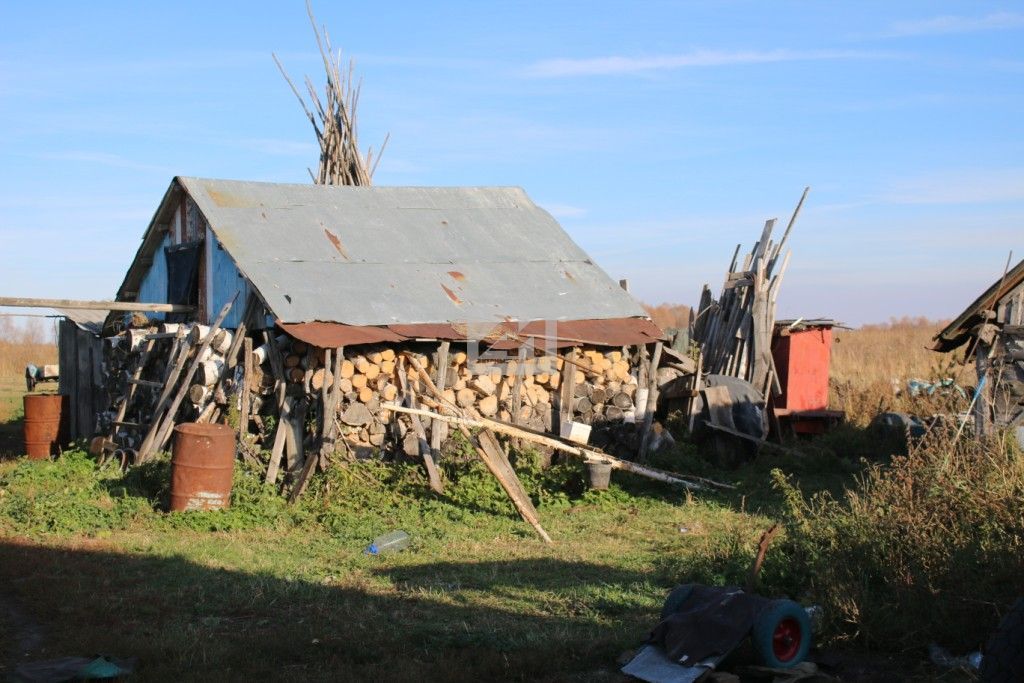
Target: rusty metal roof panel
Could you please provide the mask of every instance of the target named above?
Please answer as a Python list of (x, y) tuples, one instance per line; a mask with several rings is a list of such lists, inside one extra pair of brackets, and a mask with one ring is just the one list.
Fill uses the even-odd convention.
[(330, 321), (354, 325), (386, 325), (395, 323), (496, 322), (503, 320), (556, 320), (646, 317), (645, 311), (586, 255), (548, 213), (536, 206), (520, 188), (363, 187), (299, 185), (178, 178), (205, 215), (214, 234), (282, 322)]
[(338, 323), (313, 322), (299, 323), (277, 323), (290, 335), (318, 347), (329, 348), (354, 345), (440, 339), (460, 342), (472, 340), (486, 341), (492, 349), (514, 349), (526, 343), (536, 350), (582, 345), (607, 346), (625, 346), (650, 343), (664, 338), (662, 332), (650, 319), (634, 318), (558, 321), (503, 322), (493, 326), (437, 323), (399, 324), (384, 326), (355, 326)]

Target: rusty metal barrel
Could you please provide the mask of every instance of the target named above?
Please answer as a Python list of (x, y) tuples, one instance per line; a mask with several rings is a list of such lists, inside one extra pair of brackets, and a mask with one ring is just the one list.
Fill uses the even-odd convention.
[(175, 434), (172, 454), (171, 511), (224, 509), (229, 506), (235, 455), (235, 441), (234, 432), (229, 426), (217, 424), (185, 423), (174, 427)]
[(69, 396), (56, 394), (28, 394), (23, 397), (24, 411), (24, 440), (26, 453), (30, 459), (43, 460), (57, 453), (66, 440)]

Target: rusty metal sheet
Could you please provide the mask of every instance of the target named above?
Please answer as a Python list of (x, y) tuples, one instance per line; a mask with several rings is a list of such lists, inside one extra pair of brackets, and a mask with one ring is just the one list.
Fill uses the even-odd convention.
[(390, 343), (405, 341), (407, 339), (384, 327), (360, 326), (353, 326), (336, 323), (318, 322), (296, 323), (284, 323), (278, 320), (278, 325), (290, 335), (307, 343), (320, 348), (335, 348), (343, 346), (389, 342)]
[(394, 343), (421, 339), (459, 341), (487, 341), (495, 349), (514, 349), (527, 342), (539, 348), (552, 345), (558, 348), (577, 345), (610, 346), (626, 346), (651, 343), (663, 338), (663, 333), (653, 322), (643, 317), (605, 320), (533, 321), (522, 325), (514, 322), (506, 322), (495, 325), (435, 324), (398, 324), (387, 326), (354, 326), (328, 322), (288, 323), (278, 321), (278, 325), (290, 335), (320, 348), (379, 343)]

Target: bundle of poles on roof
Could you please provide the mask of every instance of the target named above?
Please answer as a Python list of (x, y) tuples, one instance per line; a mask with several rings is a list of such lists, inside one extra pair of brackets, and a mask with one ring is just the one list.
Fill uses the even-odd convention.
[(318, 28), (309, 1), (307, 10), (327, 76), (323, 100), (311, 80), (308, 76), (304, 82), (311, 100), (307, 103), (275, 54), (274, 59), (283, 76), (298, 99), (313, 127), (320, 147), (319, 167), (315, 175), (311, 169), (309, 173), (315, 183), (325, 185), (369, 186), (388, 138), (386, 137), (375, 157), (373, 149), (369, 148), (364, 156), (359, 152), (357, 135), (356, 112), (362, 83), (354, 78), (354, 62), (350, 59), (346, 69), (342, 67), (341, 51), (334, 52), (325, 27)]

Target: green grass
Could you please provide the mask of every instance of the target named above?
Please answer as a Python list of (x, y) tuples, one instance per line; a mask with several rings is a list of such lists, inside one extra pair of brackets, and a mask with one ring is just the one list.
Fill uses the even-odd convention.
[[(446, 494), (433, 494), (418, 466), (371, 461), (336, 466), (316, 478), (294, 507), (263, 485), (261, 473), (237, 463), (230, 510), (166, 514), (170, 463), (164, 458), (122, 474), (113, 464), (100, 466), (79, 450), (52, 462), (0, 462), (0, 639), (16, 644), (37, 624), (43, 637), (3, 665), (8, 669), (20, 660), (95, 653), (139, 657), (143, 680), (224, 678), (230, 680), (618, 680), (616, 657), (641, 643), (655, 623), (664, 595), (678, 583), (743, 584), (762, 530), (784, 517), (797, 529), (795, 496), (822, 494), (840, 500), (869, 464), (838, 456), (827, 439), (787, 450), (770, 449), (736, 472), (715, 471), (687, 442), (653, 460), (655, 466), (735, 482), (735, 491), (690, 493), (616, 471), (610, 491), (585, 491), (581, 465), (573, 459), (542, 470), (532, 454), (517, 455), (515, 466), (555, 544), (546, 546), (519, 517), (484, 466), (456, 451), (444, 463)], [(802, 527), (775, 541), (765, 566), (763, 592), (813, 602), (832, 595), (815, 578), (833, 552), (821, 536)], [(412, 534), (412, 546), (402, 553), (374, 558), (362, 552), (374, 537), (399, 528)], [(841, 444), (849, 452), (870, 451), (870, 440), (853, 434)], [(835, 621), (826, 641), (848, 635)], [(855, 575), (856, 553), (839, 554)], [(844, 605), (827, 602), (834, 617)], [(842, 516), (832, 507), (828, 523)], [(835, 525), (823, 524), (836, 540)]]
[[(573, 461), (542, 471), (524, 456), (517, 465), (525, 485), (536, 497), (543, 523), (557, 543), (546, 547), (518, 517), (486, 471), (476, 463), (447, 466), (447, 494), (433, 495), (416, 467), (368, 462), (336, 468), (316, 480), (295, 507), (263, 488), (257, 473), (238, 468), (231, 510), (202, 513), (163, 513), (169, 464), (161, 460), (123, 475), (113, 466), (98, 467), (83, 453), (71, 452), (55, 462), (15, 461), (0, 465), (0, 576), (4, 592), (31, 612), (45, 630), (45, 648), (31, 652), (33, 658), (91, 652), (140, 657), (147, 679), (172, 680), (187, 672), (196, 679), (222, 671), (230, 679), (335, 680), (338, 676), (379, 680), (438, 679), (590, 680), (613, 674), (617, 655), (641, 642), (654, 623), (664, 594), (679, 581), (740, 581), (768, 518), (736, 510), (737, 498), (691, 496), (618, 473), (611, 489), (605, 493), (583, 492), (580, 466)], [(412, 548), (393, 556), (369, 557), (362, 552), (375, 535), (401, 527), (413, 536)]]

